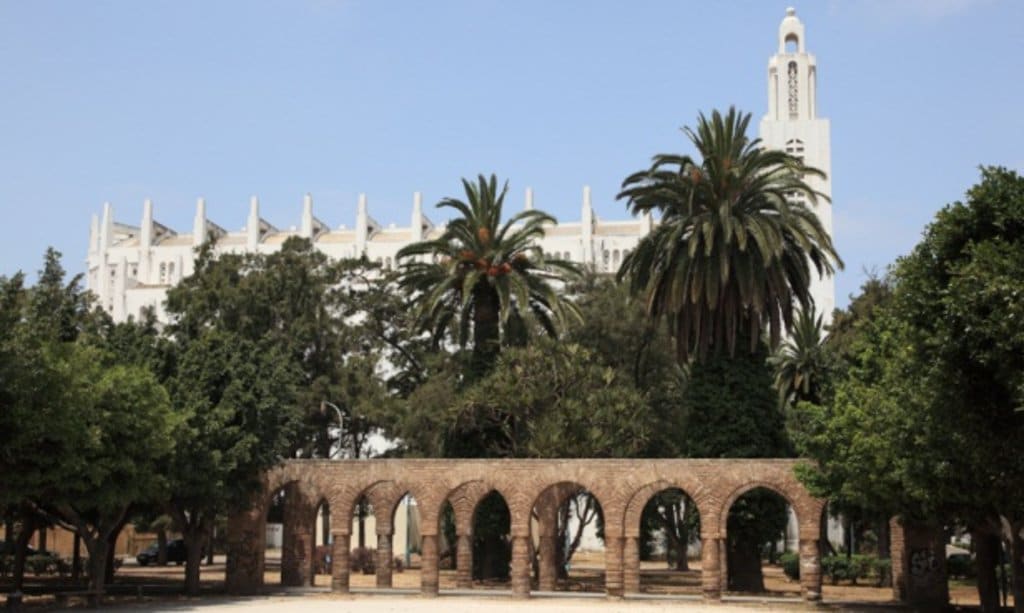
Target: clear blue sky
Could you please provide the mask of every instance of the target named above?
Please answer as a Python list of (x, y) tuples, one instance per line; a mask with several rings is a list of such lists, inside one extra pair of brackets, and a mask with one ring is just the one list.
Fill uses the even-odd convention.
[(206, 196), (211, 219), (233, 231), (244, 225), (249, 195), (259, 195), (262, 215), (280, 228), (299, 224), (302, 194), (313, 193), (315, 214), (332, 226), (353, 225), (357, 193), (367, 192), (372, 216), (382, 223), (408, 224), (412, 191), (423, 191), (426, 204), (459, 192), (459, 177), (493, 172), (510, 179), (516, 207), (526, 186), (534, 187), (537, 205), (564, 220), (578, 220), (582, 185), (591, 184), (599, 217), (625, 218), (624, 205), (613, 200), (623, 176), (646, 165), (656, 151), (690, 151), (678, 128), (693, 124), (698, 111), (735, 105), (760, 117), (766, 110), (766, 68), (786, 6), (793, 3), (807, 28), (807, 47), (819, 60), (819, 114), (832, 120), (835, 239), (848, 268), (837, 281), (839, 304), (862, 283), (864, 268), (883, 267), (912, 247), (933, 213), (976, 181), (978, 164), (1001, 164), (1024, 171), (1024, 2), (1013, 0), (901, 0), (693, 2), (487, 1), (88, 1), (0, 1), (0, 199), (4, 232), (0, 247), (0, 275), (37, 270), (49, 244), (63, 252), (68, 270), (82, 271), (91, 216), (110, 200), (118, 220), (138, 225), (144, 197), (154, 199), (157, 221), (189, 233), (196, 196)]

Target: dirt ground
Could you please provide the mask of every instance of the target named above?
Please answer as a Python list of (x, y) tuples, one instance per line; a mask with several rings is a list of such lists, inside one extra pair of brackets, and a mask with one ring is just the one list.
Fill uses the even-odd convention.
[[(653, 596), (700, 596), (700, 562), (695, 561), (690, 563), (690, 570), (681, 572), (667, 569), (664, 563), (644, 562), (641, 566), (641, 593)], [(584, 595), (603, 593), (603, 552), (577, 554), (571, 566), (568, 580), (560, 582), (557, 590)], [(117, 574), (118, 585), (167, 586), (183, 581), (184, 572), (182, 567), (172, 565), (165, 567), (140, 567), (132, 561), (127, 561)], [(893, 601), (891, 588), (877, 588), (869, 586), (831, 585), (825, 584), (822, 589), (824, 602), (873, 603), (885, 603)], [(780, 567), (766, 565), (764, 569), (767, 598), (798, 598), (800, 594), (799, 582), (787, 579)], [(960, 582), (950, 582), (951, 604), (964, 606), (977, 605), (977, 592), (973, 585)], [(413, 557), (413, 568), (393, 574), (393, 588), (418, 590), (420, 586), (418, 560)], [(216, 563), (202, 568), (202, 584), (212, 586), (224, 581), (224, 557), (218, 556)], [(268, 551), (265, 580), (268, 588), (280, 583), (279, 552)], [(350, 581), (352, 588), (375, 588), (375, 575), (353, 574)], [(443, 569), (440, 573), (440, 590), (455, 590), (455, 571)], [(477, 583), (473, 587), (480, 589), (509, 590), (509, 584), (500, 582)], [(329, 575), (318, 575), (315, 580), (316, 587), (328, 588), (330, 584)], [(28, 598), (27, 603), (43, 604), (52, 599)], [(327, 593), (317, 596), (330, 597)], [(597, 602), (588, 598), (587, 602)]]

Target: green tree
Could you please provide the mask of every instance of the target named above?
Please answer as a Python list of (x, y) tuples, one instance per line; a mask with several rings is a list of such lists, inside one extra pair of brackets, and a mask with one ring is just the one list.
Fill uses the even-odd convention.
[(792, 304), (810, 305), (811, 264), (818, 275), (832, 274), (836, 266), (843, 266), (828, 235), (810, 206), (825, 198), (806, 183), (803, 177), (824, 177), (822, 171), (805, 165), (801, 159), (785, 152), (762, 148), (760, 140), (746, 136), (750, 116), (731, 108), (725, 116), (714, 110), (709, 120), (701, 113), (695, 130), (683, 129), (697, 150), (701, 159), (675, 154), (657, 154), (650, 168), (626, 177), (619, 198), (626, 199), (633, 214), (661, 213), (660, 223), (623, 262), (618, 278), (627, 278), (634, 293), (643, 295), (649, 316), (668, 321), (680, 360), (685, 362), (692, 353), (702, 359), (712, 347), (734, 353), (738, 339), (745, 339), (754, 352), (766, 326), (774, 348), (784, 331), (792, 327)]
[[(975, 529), (1004, 524), (1010, 544), (1017, 610), (1024, 610), (1024, 548), (1019, 534), (1024, 526), (1024, 505), (1015, 493), (1024, 488), (1024, 463), (1018, 450), (1024, 442), (1024, 412), (1020, 411), (1024, 361), (1024, 336), (1015, 322), (1024, 315), (1024, 178), (1003, 168), (982, 168), (982, 181), (968, 191), (966, 203), (956, 202), (940, 211), (912, 253), (898, 261), (892, 270), (892, 298), (859, 326), (851, 347), (851, 367), (837, 385), (833, 406), (802, 405), (797, 441), (801, 451), (818, 462), (806, 468), (802, 477), (815, 492), (905, 517), (959, 519)], [(997, 606), (994, 576), (995, 557), (988, 552), (979, 568), (979, 591), (984, 610)]]
[(528, 321), (534, 321), (553, 337), (576, 313), (574, 305), (558, 296), (555, 285), (579, 273), (571, 262), (546, 258), (536, 243), (544, 236), (544, 226), (556, 223), (554, 218), (538, 210), (522, 211), (502, 224), (503, 202), (508, 189), (507, 183), (499, 192), (496, 178), (480, 175), (476, 184), (463, 179), (466, 201), (446, 197), (436, 206), (453, 209), (460, 215), (448, 223), (441, 237), (409, 245), (398, 252), (398, 258), (402, 258), (401, 287), (411, 294), (416, 305), (421, 329), (429, 332), (437, 345), (451, 332), (460, 347), (472, 341), (474, 373), (480, 375), (492, 366), (503, 344), (519, 344), (528, 332)]

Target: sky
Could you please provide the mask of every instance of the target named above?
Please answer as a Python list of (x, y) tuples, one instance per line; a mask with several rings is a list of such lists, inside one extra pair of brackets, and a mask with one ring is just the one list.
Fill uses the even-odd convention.
[(646, 167), (655, 152), (693, 152), (679, 128), (695, 123), (698, 113), (735, 106), (759, 119), (767, 111), (767, 61), (777, 48), (778, 25), (791, 4), (806, 26), (806, 49), (818, 58), (818, 115), (831, 119), (834, 240), (847, 268), (837, 275), (837, 304), (843, 306), (872, 270), (878, 272), (914, 246), (935, 211), (956, 200), (979, 178), (978, 165), (1002, 165), (1024, 172), (1024, 2), (1009, 0), (568, 1), (435, 0), (424, 2), (329, 0), (264, 1), (154, 0), (31, 1), (0, 0), (0, 210), (5, 231), (0, 242), (0, 276), (25, 270), (33, 280), (48, 245), (62, 251), (68, 271), (83, 272), (90, 218), (111, 201), (118, 221), (138, 225), (144, 198), (153, 199), (156, 220), (183, 233), (191, 232), (196, 197), (205, 196), (210, 219), (232, 231), (244, 226), (250, 195), (259, 196), (262, 216), (283, 230), (300, 223), (302, 195), (312, 193), (315, 215), (333, 227), (354, 224), (358, 193), (367, 193), (371, 216), (384, 224), (409, 225), (413, 191), (422, 191), (428, 217), (443, 221), (432, 205), (445, 196), (461, 196), (460, 178), (493, 173), (510, 182), (510, 203), (518, 210), (526, 187), (534, 188), (536, 206), (567, 222), (579, 220), (583, 185), (592, 186), (595, 211), (601, 219), (626, 219), (625, 203), (614, 199), (624, 176)]

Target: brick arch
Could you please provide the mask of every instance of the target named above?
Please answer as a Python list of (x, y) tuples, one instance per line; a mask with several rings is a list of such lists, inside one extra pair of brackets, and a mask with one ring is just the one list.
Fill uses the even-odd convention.
[(718, 514), (718, 534), (723, 536), (727, 534), (727, 525), (729, 513), (734, 503), (745, 494), (759, 488), (768, 490), (782, 497), (792, 509), (796, 517), (798, 526), (802, 532), (805, 521), (811, 521), (807, 516), (807, 510), (800, 508), (799, 499), (789, 488), (787, 483), (776, 480), (765, 479), (745, 482), (733, 488), (731, 492), (724, 498)]
[(474, 513), (480, 501), (496, 488), (491, 484), (482, 480), (472, 480), (458, 485), (448, 491), (441, 502), (442, 507), (445, 501), (451, 503), (455, 516), (456, 530), (458, 534), (472, 535)]
[(715, 497), (709, 489), (685, 480), (662, 479), (643, 486), (636, 490), (630, 498), (625, 508), (623, 531), (624, 536), (629, 537), (639, 538), (641, 517), (644, 508), (654, 495), (666, 490), (677, 489), (685, 493), (695, 504), (701, 519), (702, 537), (708, 523), (713, 525), (717, 509)]
[(551, 483), (538, 493), (531, 507), (531, 514), (536, 508), (542, 519), (539, 523), (540, 534), (546, 536), (552, 527), (543, 521), (545, 512), (555, 513), (578, 491), (584, 491), (591, 495), (598, 503), (602, 516), (605, 512), (605, 505), (600, 498), (584, 485), (571, 480), (564, 480), (555, 483)]

